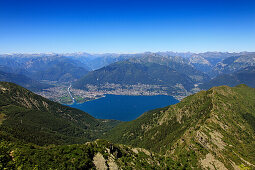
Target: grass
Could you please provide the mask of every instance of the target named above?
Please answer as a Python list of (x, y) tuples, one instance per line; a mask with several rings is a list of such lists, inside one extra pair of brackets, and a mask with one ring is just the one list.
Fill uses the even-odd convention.
[(5, 114), (1, 113), (0, 114), (0, 126), (5, 118)]

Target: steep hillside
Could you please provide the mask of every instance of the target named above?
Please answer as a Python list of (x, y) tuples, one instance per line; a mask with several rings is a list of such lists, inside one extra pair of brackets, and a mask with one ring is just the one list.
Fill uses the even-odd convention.
[(82, 143), (97, 139), (105, 131), (118, 123), (118, 121), (102, 120), (98, 120), (86, 113), (51, 101), (33, 93), (24, 88), (23, 88), (12, 83), (0, 82), (0, 127), (1, 131), (8, 134), (13, 137), (27, 142), (31, 142), (39, 145), (52, 144), (61, 144)]
[(242, 69), (231, 74), (222, 74), (216, 77), (211, 80), (200, 85), (199, 84), (199, 88), (204, 89), (208, 89), (212, 87), (217, 86), (225, 85), (233, 87), (239, 84), (245, 84), (251, 87), (255, 88), (255, 66), (251, 66), (244, 69)]
[(47, 84), (41, 83), (35, 80), (33, 80), (24, 75), (21, 74), (9, 73), (1, 71), (1, 68), (0, 70), (0, 81), (10, 82), (15, 83), (32, 91), (40, 91), (44, 89), (52, 87), (52, 86)]
[(73, 85), (74, 88), (86, 89), (87, 85), (92, 85), (101, 86), (108, 83), (124, 85), (134, 85), (138, 84), (155, 85), (159, 85), (165, 87), (169, 93), (175, 90), (174, 88), (177, 84), (181, 84), (185, 89), (190, 90), (193, 86), (193, 81), (189, 77), (184, 74), (179, 73), (173, 70), (166, 66), (158, 64), (152, 63), (135, 63), (127, 61), (123, 61), (121, 62), (115, 63), (108, 66), (95, 71), (89, 73)]
[(172, 157), (174, 161), (182, 167), (190, 168), (231, 169), (236, 169), (239, 167), (246, 167), (255, 168), (255, 89), (240, 84), (239, 86), (231, 88), (227, 86), (215, 87), (207, 91), (203, 91), (185, 98), (178, 104), (164, 108), (155, 110), (145, 113), (140, 117), (134, 121), (122, 123), (107, 134), (107, 138), (114, 142), (118, 143), (129, 144), (136, 147), (142, 147)]
[(65, 145), (57, 146), (53, 145), (42, 147), (32, 144), (26, 144), (19, 141), (11, 141), (2, 134), (0, 134), (0, 168), (15, 169), (100, 169), (98, 170), (105, 169), (115, 170), (120, 169), (167, 169), (178, 168), (178, 165), (175, 164), (171, 158), (162, 156), (158, 154), (153, 153), (141, 148), (133, 148), (129, 146), (114, 144), (108, 142), (103, 140), (97, 140), (93, 142), (88, 142), (84, 144), (72, 145)]

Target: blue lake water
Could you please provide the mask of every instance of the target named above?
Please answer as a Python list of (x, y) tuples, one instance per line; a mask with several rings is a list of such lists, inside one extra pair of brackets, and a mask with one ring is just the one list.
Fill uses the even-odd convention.
[(88, 113), (94, 117), (100, 119), (112, 119), (124, 121), (128, 121), (133, 120), (140, 116), (143, 113), (150, 110), (163, 107), (174, 104), (178, 103), (179, 101), (175, 99), (171, 96), (160, 95), (152, 96), (136, 96), (116, 95), (106, 95), (106, 97), (105, 97), (90, 101), (80, 104), (75, 103), (72, 105), (68, 105), (71, 107), (79, 109), (84, 111)]

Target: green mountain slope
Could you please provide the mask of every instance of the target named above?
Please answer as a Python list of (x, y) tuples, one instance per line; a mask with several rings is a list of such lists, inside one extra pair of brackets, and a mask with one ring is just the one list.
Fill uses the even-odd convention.
[(102, 120), (97, 120), (88, 114), (76, 109), (71, 108), (51, 101), (33, 93), (24, 88), (23, 88), (12, 83), (0, 82), (0, 125), (1, 131), (6, 133), (15, 138), (40, 145), (51, 144), (63, 144), (82, 143), (96, 139), (105, 131), (118, 123), (118, 121)]
[(140, 148), (133, 148), (128, 146), (113, 144), (103, 140), (97, 140), (93, 142), (89, 142), (85, 144), (73, 145), (62, 145), (58, 146), (52, 145), (46, 147), (42, 147), (32, 144), (26, 144), (19, 142), (10, 142), (2, 138), (0, 133), (0, 139), (2, 139), (0, 143), (0, 168), (15, 169), (84, 169), (151, 169), (164, 169), (174, 167), (173, 161), (169, 158), (167, 158)]
[(174, 85), (178, 84), (183, 84), (184, 88), (190, 90), (193, 86), (193, 81), (189, 77), (184, 74), (179, 73), (173, 70), (166, 66), (158, 64), (152, 63), (135, 63), (127, 61), (123, 61), (121, 62), (115, 63), (95, 71), (91, 72), (86, 75), (81, 79), (75, 83), (73, 87), (81, 89), (86, 89), (86, 85), (90, 84), (99, 86), (107, 83), (111, 83), (124, 85), (128, 84), (129, 85), (140, 84), (159, 85), (168, 86), (171, 91)]
[[(155, 169), (160, 169), (167, 166), (164, 162), (160, 163), (164, 157), (150, 152), (144, 149), (114, 144), (108, 142), (103, 140), (97, 140), (93, 142), (84, 142), (93, 140), (101, 136), (103, 133), (119, 123), (119, 121), (109, 120), (98, 120), (79, 110), (75, 109), (52, 102), (21, 87), (12, 83), (0, 82), (0, 169), (91, 169), (103, 169), (130, 168), (141, 169), (146, 168)], [(83, 143), (81, 144), (72, 144), (74, 143)]]
[[(134, 121), (121, 123), (111, 130), (118, 122), (103, 120), (98, 120), (81, 111), (52, 102), (12, 83), (0, 82), (0, 169), (6, 168), (11, 169), (122, 169), (255, 169), (255, 89), (244, 85), (240, 85), (232, 88), (227, 86), (214, 87), (207, 91), (202, 91), (185, 98), (178, 104), (147, 112)], [(84, 143), (102, 136), (111, 141), (100, 140)], [(70, 144), (72, 143), (83, 143), (68, 145), (53, 145), (56, 144)]]
[(107, 138), (113, 142), (125, 144), (129, 144), (136, 147), (143, 147), (152, 151), (158, 152), (171, 157), (182, 167), (190, 168), (194, 167), (216, 169), (231, 169), (243, 166), (253, 168), (255, 168), (255, 89), (242, 85), (235, 87), (231, 88), (227, 86), (215, 87), (207, 91), (203, 91), (185, 98), (179, 103), (175, 105), (160, 109), (153, 110), (144, 114), (134, 121), (122, 123), (109, 132)]
[(233, 87), (239, 84), (245, 84), (251, 87), (255, 88), (255, 66), (251, 66), (244, 69), (242, 69), (231, 74), (223, 74), (216, 77), (211, 80), (200, 85), (199, 84), (199, 88), (204, 89), (208, 89), (212, 87), (217, 86), (225, 85)]

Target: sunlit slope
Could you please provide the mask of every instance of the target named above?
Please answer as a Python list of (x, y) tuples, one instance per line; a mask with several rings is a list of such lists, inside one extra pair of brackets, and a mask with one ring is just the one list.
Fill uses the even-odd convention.
[(140, 117), (134, 121), (122, 123), (107, 134), (107, 138), (114, 142), (126, 144), (141, 147), (170, 156), (183, 167), (199, 167), (215, 169), (228, 168), (235, 168), (239, 166), (248, 166), (255, 169), (255, 160), (255, 89), (244, 85), (240, 85), (232, 88), (227, 86), (214, 87), (207, 91), (203, 91), (185, 98), (178, 104), (164, 108), (155, 110), (145, 113)]

